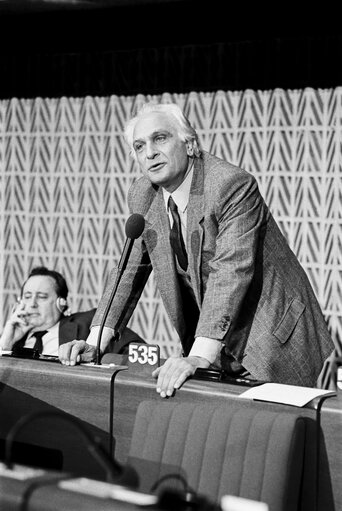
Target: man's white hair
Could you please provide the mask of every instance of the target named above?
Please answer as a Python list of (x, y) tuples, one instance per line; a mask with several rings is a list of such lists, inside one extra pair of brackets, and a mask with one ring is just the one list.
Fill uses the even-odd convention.
[(147, 113), (157, 112), (164, 113), (173, 118), (176, 122), (178, 137), (184, 142), (189, 144), (192, 147), (193, 157), (201, 157), (201, 151), (197, 133), (178, 105), (174, 103), (163, 103), (147, 102), (142, 105), (136, 116), (135, 116), (127, 122), (124, 132), (125, 139), (130, 149), (130, 153), (136, 160), (136, 156), (133, 144), (133, 136), (135, 127), (140, 118)]

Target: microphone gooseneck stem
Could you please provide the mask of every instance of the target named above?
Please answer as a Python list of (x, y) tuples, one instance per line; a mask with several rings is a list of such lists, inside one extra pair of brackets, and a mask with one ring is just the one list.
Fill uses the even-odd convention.
[(101, 348), (100, 350), (102, 334), (109, 311), (125, 268), (127, 264), (128, 259), (134, 243), (134, 239), (127, 238), (122, 255), (119, 262), (115, 282), (105, 309), (101, 322), (97, 338), (96, 353), (95, 363), (98, 365), (101, 365)]

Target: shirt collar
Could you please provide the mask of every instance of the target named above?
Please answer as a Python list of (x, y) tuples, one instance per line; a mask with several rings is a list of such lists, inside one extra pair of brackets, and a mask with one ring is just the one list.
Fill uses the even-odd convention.
[[(45, 335), (48, 333), (53, 335), (57, 333), (58, 333), (59, 325), (59, 321), (56, 323), (51, 327), (47, 329), (44, 329), (47, 331)], [(29, 339), (33, 336), (35, 332), (30, 331), (27, 337), (27, 339)], [(42, 328), (38, 330), (40, 331), (43, 330)]]
[(168, 191), (163, 188), (162, 190), (166, 209), (168, 209), (168, 200), (171, 195), (177, 207), (180, 212), (184, 213), (187, 207), (189, 199), (194, 167), (193, 160), (185, 178), (178, 188), (171, 194)]

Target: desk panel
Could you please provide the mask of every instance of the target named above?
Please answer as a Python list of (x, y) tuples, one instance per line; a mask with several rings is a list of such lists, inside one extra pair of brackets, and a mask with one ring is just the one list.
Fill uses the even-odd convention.
[[(13, 425), (26, 414), (34, 412), (55, 412), (62, 411), (68, 414), (71, 420), (75, 418), (79, 419), (89, 432), (100, 439), (104, 447), (112, 454), (113, 448), (112, 422), (113, 386), (115, 375), (122, 367), (113, 368), (81, 366), (67, 367), (59, 363), (6, 357), (0, 357), (0, 407), (1, 411), (0, 434), (3, 449), (6, 436)], [(26, 425), (16, 439), (19, 443), (16, 451), (21, 458), (17, 461), (24, 464), (39, 463), (43, 460), (43, 467), (73, 472), (91, 477), (103, 477), (104, 471), (99, 465), (87, 452), (85, 439), (74, 424), (54, 416), (37, 419)], [(38, 459), (32, 458), (32, 453), (36, 453)]]
[[(340, 390), (337, 396), (327, 399), (323, 404), (321, 409), (320, 418), (321, 433), (320, 438), (320, 447), (323, 457), (325, 452), (327, 457), (325, 464), (323, 459), (319, 467), (319, 479), (320, 483), (319, 490), (319, 511), (338, 511), (342, 510), (342, 394)], [(327, 490), (331, 487), (333, 501), (329, 497), (330, 493)]]
[[(161, 400), (155, 389), (156, 381), (150, 376), (120, 365), (113, 368), (84, 366), (68, 367), (58, 363), (0, 357), (0, 442), (4, 440), (8, 432), (20, 417), (30, 412), (59, 410), (79, 419), (95, 435), (100, 438), (103, 445), (122, 463), (126, 463), (137, 407), (142, 400)], [(281, 410), (306, 416), (320, 428), (318, 432), (320, 449), (319, 468), (319, 485), (318, 511), (340, 511), (342, 507), (342, 457), (340, 453), (342, 442), (342, 402), (341, 393), (336, 397), (325, 399), (320, 410), (315, 401), (304, 408), (300, 408), (272, 403), (250, 401), (239, 397), (246, 387), (217, 382), (189, 379), (170, 401), (226, 404), (231, 407), (255, 407), (259, 409), (277, 411)], [(104, 474), (98, 464), (86, 453), (86, 445), (73, 425), (50, 418), (27, 426), (18, 439), (27, 449), (27, 464), (39, 464), (39, 456), (47, 456), (44, 452), (40, 453), (39, 448), (48, 450), (48, 456), (55, 463), (45, 467), (95, 478), (103, 478)], [(314, 463), (315, 449), (308, 449), (307, 455)], [(25, 463), (24, 459), (19, 459), (19, 463)]]
[[(140, 402), (144, 400), (163, 400), (156, 391), (156, 380), (139, 372), (128, 370), (117, 374), (114, 387), (114, 408), (113, 430), (115, 441), (115, 456), (122, 463), (126, 462), (137, 408)], [(189, 379), (173, 397), (164, 399), (180, 402), (198, 403), (225, 404), (230, 407), (241, 408), (246, 408), (250, 407), (264, 410), (281, 411), (309, 417), (316, 423), (317, 412), (314, 403), (304, 408), (300, 408), (274, 403), (249, 400), (240, 397), (240, 394), (247, 390), (246, 386), (227, 384), (227, 383)]]
[[(342, 403), (340, 398), (326, 398), (320, 411), (322, 402), (318, 399), (312, 401), (306, 407), (300, 408), (288, 405), (260, 401), (246, 400), (240, 396), (248, 387), (217, 382), (189, 379), (173, 397), (166, 399), (192, 403), (216, 403), (238, 408), (249, 407), (261, 410), (284, 411), (307, 417), (308, 421), (308, 438), (306, 448), (306, 465), (309, 469), (303, 482), (303, 510), (312, 511), (342, 511), (342, 460), (338, 446), (342, 446)], [(115, 380), (114, 391), (114, 409), (113, 432), (116, 440), (115, 445), (115, 457), (122, 463), (126, 463), (132, 434), (137, 407), (142, 400), (162, 400), (156, 390), (156, 383), (154, 379), (138, 372), (129, 370), (118, 373)], [(309, 471), (317, 464), (319, 468), (316, 477)], [(320, 440), (320, 448), (317, 454), (318, 437)], [(318, 501), (317, 494), (318, 486), (320, 492)]]

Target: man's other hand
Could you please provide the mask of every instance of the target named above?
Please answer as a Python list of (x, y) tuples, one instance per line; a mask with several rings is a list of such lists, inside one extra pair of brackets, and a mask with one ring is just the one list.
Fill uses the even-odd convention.
[(59, 357), (61, 364), (73, 366), (78, 363), (85, 362), (92, 362), (96, 357), (96, 347), (88, 344), (83, 340), (73, 340), (73, 341), (63, 344), (59, 347)]
[(172, 396), (175, 390), (180, 388), (183, 383), (191, 376), (194, 374), (197, 368), (208, 368), (210, 364), (209, 361), (204, 358), (195, 356), (189, 357), (171, 357), (167, 359), (163, 366), (160, 367), (153, 371), (152, 376), (157, 379), (157, 391), (162, 398)]

